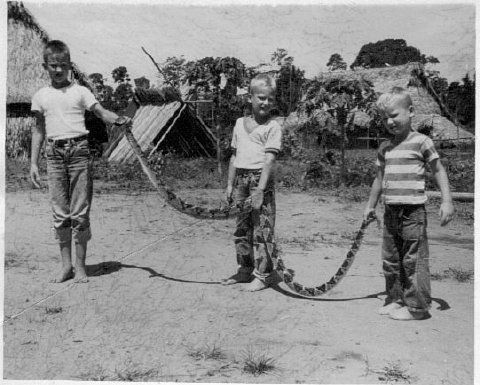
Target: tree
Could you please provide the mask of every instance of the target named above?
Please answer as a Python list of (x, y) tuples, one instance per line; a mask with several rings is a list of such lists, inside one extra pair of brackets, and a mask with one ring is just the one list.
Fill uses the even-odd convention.
[(178, 56), (167, 57), (167, 58), (164, 62), (160, 64), (161, 72), (158, 77), (162, 78), (162, 83), (170, 85), (178, 88), (182, 85), (186, 78), (187, 74), (188, 64), (186, 60), (183, 56), (177, 57)]
[(102, 74), (98, 73), (93, 73), (88, 76), (94, 87), (94, 92), (98, 100), (103, 107), (107, 109), (114, 109), (114, 104), (112, 99), (113, 95), (113, 88), (110, 86), (105, 84)]
[(426, 57), (425, 61), (426, 63), (430, 63), (435, 64), (440, 63), (440, 62), (436, 57), (432, 56), (427, 56), (429, 57)]
[[(346, 168), (345, 163), (345, 144), (349, 133), (353, 132), (354, 128), (353, 120), (355, 116), (354, 112), (358, 110), (366, 113), (372, 118), (371, 125), (372, 130), (379, 126), (379, 117), (375, 103), (377, 99), (372, 82), (362, 78), (358, 80), (346, 78), (316, 78), (308, 82), (305, 88), (305, 94), (298, 108), (299, 113), (307, 117), (306, 122), (296, 130), (307, 130), (317, 136), (321, 146), (325, 145), (327, 136), (336, 136), (336, 142), (340, 143), (341, 154), (340, 175), (340, 182), (345, 183)], [(294, 155), (302, 160), (311, 167), (307, 174), (316, 167), (321, 168), (322, 156), (317, 153), (312, 154), (300, 148), (294, 148)]]
[(112, 71), (112, 76), (114, 81), (117, 85), (114, 91), (112, 96), (113, 104), (113, 110), (118, 112), (124, 109), (128, 106), (129, 101), (133, 95), (133, 88), (130, 82), (130, 78), (127, 70), (125, 66), (119, 66)]
[(301, 96), (301, 89), (305, 80), (304, 71), (293, 65), (294, 59), (293, 57), (289, 55), (287, 50), (282, 48), (278, 48), (271, 56), (271, 65), (280, 66), (280, 69), (277, 75), (277, 89), (276, 102), (278, 111), (280, 115), (287, 116), (295, 109)]
[(287, 50), (286, 50), (282, 48), (277, 48), (277, 49), (271, 56), (271, 62), (280, 66), (291, 65), (292, 65), (294, 58), (291, 56), (289, 56)]
[(336, 53), (332, 54), (329, 60), (326, 65), (329, 69), (329, 71), (341, 70), (345, 70), (347, 69), (347, 65), (340, 54)]
[[(350, 67), (352, 69), (356, 67), (375, 68), (405, 64), (409, 62), (414, 62), (427, 63), (427, 58), (417, 48), (407, 45), (406, 41), (402, 39), (387, 39), (373, 43), (369, 43), (362, 46), (356, 58)], [(429, 55), (429, 59), (433, 63), (439, 60)]]

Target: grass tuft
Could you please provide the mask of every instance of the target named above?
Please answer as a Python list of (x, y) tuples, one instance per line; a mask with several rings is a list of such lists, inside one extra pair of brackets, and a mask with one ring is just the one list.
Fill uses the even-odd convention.
[(215, 344), (211, 345), (207, 344), (199, 348), (192, 348), (188, 350), (188, 355), (196, 360), (221, 360), (226, 358), (226, 356), (222, 349)]
[(60, 306), (56, 306), (54, 307), (45, 307), (45, 313), (48, 314), (56, 314), (61, 313), (63, 312), (63, 308)]
[(431, 273), (430, 277), (433, 280), (441, 281), (441, 280), (449, 278), (457, 281), (462, 283), (469, 282), (473, 279), (474, 275), (474, 271), (470, 269), (468, 270), (464, 270), (460, 268), (451, 267), (440, 273)]
[(401, 382), (410, 383), (415, 380), (412, 376), (408, 375), (405, 369), (402, 369), (399, 363), (389, 363), (381, 370), (375, 372), (379, 375), (378, 379), (383, 382), (391, 383), (394, 382)]
[(276, 370), (276, 360), (264, 353), (256, 353), (251, 350), (244, 353), (243, 364), (243, 371), (252, 375), (257, 376)]

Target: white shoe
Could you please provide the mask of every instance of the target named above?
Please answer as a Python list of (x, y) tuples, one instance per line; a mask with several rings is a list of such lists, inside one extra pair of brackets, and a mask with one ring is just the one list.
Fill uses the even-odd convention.
[(393, 302), (389, 304), (382, 307), (378, 310), (378, 314), (383, 315), (390, 315), (391, 312), (395, 310), (399, 309), (403, 306), (399, 303), (397, 302)]

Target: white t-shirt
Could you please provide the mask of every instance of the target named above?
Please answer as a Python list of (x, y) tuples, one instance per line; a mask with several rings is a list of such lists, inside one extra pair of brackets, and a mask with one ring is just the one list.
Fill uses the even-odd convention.
[(254, 128), (252, 132), (248, 133), (245, 128), (244, 123), (244, 118), (239, 118), (236, 122), (233, 132), (231, 145), (236, 151), (236, 157), (233, 165), (237, 168), (250, 169), (261, 169), (265, 162), (267, 152), (271, 152), (277, 154), (281, 148), (282, 130), (280, 125), (277, 121), (272, 119), (265, 123)]
[(74, 83), (72, 83), (68, 86), (58, 89), (51, 86), (45, 87), (36, 92), (32, 99), (31, 111), (40, 111), (45, 117), (46, 135), (48, 139), (66, 139), (88, 134), (88, 130), (86, 130), (84, 116), (85, 110), (90, 110), (97, 101), (92, 93), (87, 88)]

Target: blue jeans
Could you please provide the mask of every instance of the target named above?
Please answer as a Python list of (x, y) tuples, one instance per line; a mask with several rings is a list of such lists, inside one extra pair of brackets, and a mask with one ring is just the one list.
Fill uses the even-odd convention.
[(273, 263), (272, 259), (276, 258), (276, 246), (274, 236), (275, 216), (276, 212), (274, 184), (273, 179), (268, 182), (264, 194), (264, 199), (260, 210), (251, 210), (249, 206), (244, 206), (244, 202), (258, 186), (261, 174), (261, 170), (249, 170), (237, 169), (235, 197), (236, 203), (240, 209), (236, 219), (235, 243), (238, 272), (251, 274), (268, 284), (269, 282), (273, 268)]
[(428, 241), (426, 232), (427, 222), (426, 210), (424, 205), (385, 205), (383, 241), (382, 250), (383, 270), (386, 281), (386, 289), (387, 295), (386, 304), (393, 302), (402, 302), (412, 311), (428, 311), (431, 305), (431, 296)]
[(91, 233), (89, 216), (93, 192), (93, 182), (92, 177), (93, 163), (87, 139), (81, 141), (68, 143), (63, 146), (59, 146), (47, 141), (47, 165), (48, 183), (52, 207), (55, 237), (60, 243), (69, 243), (72, 239), (77, 243), (83, 243), (91, 239)]

